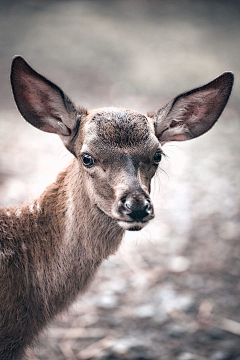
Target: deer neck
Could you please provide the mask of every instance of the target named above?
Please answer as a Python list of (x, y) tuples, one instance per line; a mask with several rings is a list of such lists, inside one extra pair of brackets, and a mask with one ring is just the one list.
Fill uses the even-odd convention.
[[(84, 292), (89, 284), (101, 262), (115, 252), (120, 244), (123, 234), (117, 223), (92, 205), (90, 200), (84, 190), (84, 181), (75, 159), (69, 167), (58, 175), (56, 182), (49, 186), (41, 196), (31, 204), (19, 209), (8, 209), (12, 212), (19, 214), (15, 218), (18, 222), (22, 232), (21, 239), (18, 232), (12, 236), (18, 241), (18, 252), (24, 255), (26, 259), (24, 269), (28, 266), (29, 259), (35, 270), (31, 273), (32, 283), (36, 288), (41, 287), (43, 296), (37, 295), (39, 299), (39, 310), (43, 304), (48, 307), (50, 303), (59, 305), (49, 312), (53, 315), (73, 301), (79, 292)], [(7, 216), (12, 221), (13, 217)], [(36, 305), (36, 297), (34, 301)]]
[[(18, 318), (19, 314), (25, 314), (27, 303), (28, 311), (28, 318), (31, 328), (20, 329), (25, 332), (31, 332), (26, 341), (31, 342), (32, 337), (36, 335), (46, 323), (58, 313), (71, 304), (78, 294), (84, 292), (87, 288), (102, 261), (117, 250), (123, 236), (123, 232), (115, 222), (91, 204), (90, 199), (84, 191), (84, 179), (75, 159), (68, 169), (60, 173), (55, 183), (49, 186), (39, 198), (30, 204), (17, 208), (0, 209), (0, 231), (5, 241), (0, 242), (0, 255), (2, 255), (2, 268), (7, 267), (11, 258), (16, 266), (10, 267), (10, 274), (3, 272), (11, 292), (7, 289), (0, 294), (0, 313), (3, 299), (11, 309), (13, 318)], [(0, 338), (1, 336), (1, 318), (0, 320)], [(11, 230), (6, 233), (6, 228)]]
[(85, 179), (76, 159), (74, 159), (71, 165), (64, 171), (60, 173), (55, 183), (48, 187), (39, 200), (41, 201), (34, 206), (41, 208), (42, 210), (49, 219), (53, 218), (51, 225), (54, 231), (59, 233), (56, 240), (58, 248), (62, 245), (64, 249), (68, 248), (85, 253), (85, 259), (92, 260), (101, 261), (115, 252), (120, 244), (124, 231), (120, 228), (115, 220), (109, 217), (100, 210), (91, 201), (87, 193), (86, 188)]

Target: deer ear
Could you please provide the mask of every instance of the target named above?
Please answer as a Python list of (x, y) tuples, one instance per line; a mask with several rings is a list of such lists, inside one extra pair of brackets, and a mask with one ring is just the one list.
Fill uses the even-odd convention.
[(22, 115), (30, 124), (43, 131), (53, 133), (60, 135), (66, 146), (73, 138), (78, 126), (78, 113), (75, 107), (68, 97), (63, 92), (60, 88), (32, 69), (22, 57), (17, 56), (13, 59), (11, 73), (11, 81), (13, 93), (18, 109)]
[(229, 98), (232, 88), (234, 78), (232, 72), (225, 72), (211, 82), (203, 86), (179, 95), (171, 101), (163, 108), (154, 113), (147, 115), (154, 119), (155, 129), (156, 135), (161, 143), (163, 144), (170, 141), (183, 141), (197, 137), (208, 131), (215, 123), (221, 114)]

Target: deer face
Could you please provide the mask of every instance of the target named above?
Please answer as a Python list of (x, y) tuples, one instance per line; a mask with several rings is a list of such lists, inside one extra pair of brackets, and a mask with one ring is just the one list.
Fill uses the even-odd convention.
[(80, 130), (84, 135), (78, 137), (83, 138), (83, 143), (76, 144), (76, 155), (85, 174), (88, 186), (89, 195), (93, 200), (96, 206), (109, 216), (117, 220), (119, 225), (125, 229), (130, 230), (139, 230), (145, 226), (154, 216), (153, 206), (150, 197), (150, 186), (151, 180), (155, 173), (161, 159), (162, 150), (154, 131), (154, 127), (151, 119), (144, 115), (133, 111), (115, 108), (108, 108), (90, 111)]
[(105, 108), (88, 112), (82, 109), (77, 109), (60, 88), (36, 72), (26, 63), (24, 59), (18, 56), (14, 58), (12, 66), (11, 79), (14, 97), (19, 110), (26, 120), (34, 126), (44, 131), (58, 134), (67, 148), (78, 160), (79, 170), (85, 179), (85, 190), (93, 205), (118, 222), (119, 226), (127, 230), (141, 230), (154, 216), (153, 206), (150, 199), (150, 184), (161, 158), (162, 152), (161, 146), (170, 141), (184, 141), (200, 136), (209, 130), (215, 123), (221, 114), (229, 98), (233, 83), (233, 74), (229, 72), (224, 73), (208, 84), (177, 96), (167, 104), (155, 112), (145, 115), (129, 110), (114, 108)]

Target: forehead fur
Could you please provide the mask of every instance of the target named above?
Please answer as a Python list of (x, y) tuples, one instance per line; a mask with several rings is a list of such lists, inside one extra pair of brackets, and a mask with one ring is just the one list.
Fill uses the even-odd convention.
[(95, 124), (97, 128), (98, 137), (100, 137), (102, 142), (109, 145), (114, 146), (116, 143), (119, 148), (120, 147), (139, 145), (140, 143), (144, 143), (148, 140), (151, 129), (149, 121), (145, 115), (129, 110), (114, 108), (107, 108), (95, 112), (92, 118), (91, 122)]

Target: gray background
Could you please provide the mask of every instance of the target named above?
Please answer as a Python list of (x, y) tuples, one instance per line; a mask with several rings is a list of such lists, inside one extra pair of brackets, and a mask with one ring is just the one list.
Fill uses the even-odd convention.
[(184, 143), (172, 143), (165, 146), (166, 157), (154, 182), (153, 198), (156, 208), (156, 220), (140, 233), (127, 235), (119, 252), (104, 263), (90, 291), (80, 298), (69, 313), (57, 320), (41, 339), (40, 344), (30, 354), (31, 359), (175, 359), (183, 360), (198, 359), (240, 359), (240, 317), (239, 312), (240, 284), (239, 170), (240, 130), (239, 107), (240, 67), (239, 63), (240, 7), (239, 1), (136, 1), (21, 1), (0, 1), (0, 186), (0, 205), (7, 206), (24, 203), (39, 195), (63, 167), (71, 161), (71, 156), (56, 136), (40, 132), (27, 124), (18, 113), (12, 97), (9, 81), (9, 71), (13, 55), (20, 54), (39, 72), (60, 86), (76, 104), (89, 108), (114, 105), (146, 112), (157, 108), (179, 93), (207, 83), (224, 71), (231, 70), (236, 75), (234, 89), (227, 107), (217, 124), (210, 132), (197, 139)]

